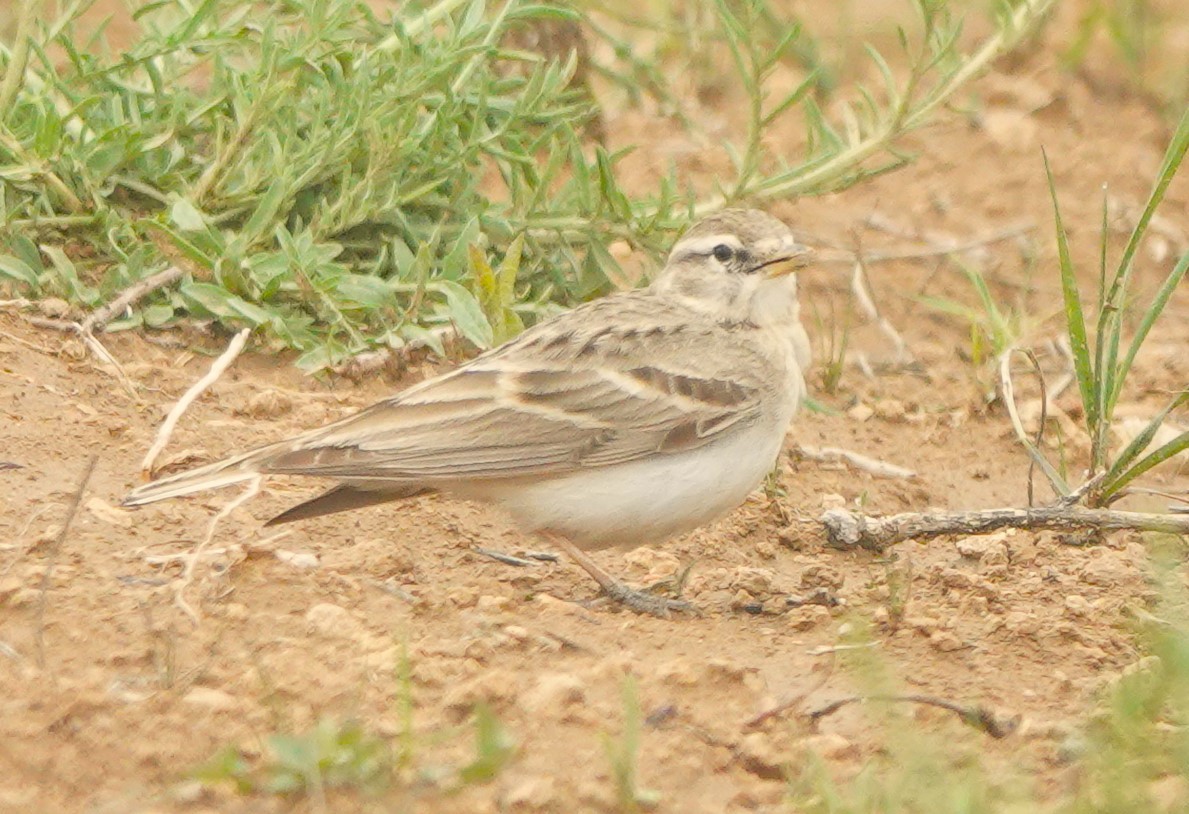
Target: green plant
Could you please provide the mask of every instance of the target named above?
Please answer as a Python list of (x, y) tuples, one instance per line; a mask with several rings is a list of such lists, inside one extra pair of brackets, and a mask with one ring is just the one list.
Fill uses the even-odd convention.
[[(390, 21), (359, 0), (292, 0), (271, 4), (215, 0), (160, 0), (137, 10), (140, 38), (113, 52), (101, 32), (80, 30), (81, 0), (43, 17), (38, 0), (28, 0), (12, 48), (0, 47), (0, 280), (37, 296), (59, 296), (90, 309), (172, 264), (186, 272), (175, 286), (156, 293), (107, 328), (165, 327), (187, 318), (212, 320), (230, 328), (251, 327), (265, 342), (302, 351), (297, 364), (314, 371), (372, 347), (428, 344), (441, 352), (440, 329), (452, 325), (479, 349), (554, 311), (604, 292), (616, 263), (606, 247), (617, 239), (656, 254), (692, 216), (740, 200), (760, 201), (836, 189), (907, 161), (894, 144), (905, 132), (924, 125), (977, 72), (1011, 47), (1043, 16), (1051, 0), (1027, 0), (1013, 7), (992, 34), (968, 54), (958, 46), (958, 27), (939, 0), (917, 2), (921, 31), (901, 37), (909, 55), (907, 75), (899, 78), (880, 54), (869, 51), (883, 78), (881, 89), (840, 88), (841, 113), (830, 117), (812, 100), (813, 72), (792, 92), (769, 103), (764, 85), (772, 69), (806, 37), (799, 27), (775, 27), (765, 0), (713, 5), (717, 41), (725, 46), (750, 113), (733, 178), (720, 178), (718, 192), (699, 196), (672, 172), (653, 196), (633, 198), (619, 184), (616, 153), (584, 141), (583, 128), (594, 112), (589, 95), (571, 86), (577, 67), (575, 54), (548, 56), (504, 46), (505, 36), (521, 27), (580, 18), (570, 6), (454, 0), (404, 5)], [(799, 162), (769, 152), (759, 136), (779, 117), (798, 105), (807, 113), (808, 148)], [(664, 67), (620, 50), (604, 71), (630, 84), (665, 81)]]
[[(1089, 478), (1080, 490), (1088, 506), (1105, 506), (1122, 496), (1124, 488), (1138, 476), (1189, 448), (1189, 430), (1148, 453), (1147, 448), (1170, 413), (1189, 403), (1189, 384), (1172, 397), (1128, 446), (1112, 457), (1111, 434), (1114, 412), (1139, 351), (1189, 269), (1189, 252), (1183, 254), (1161, 282), (1151, 299), (1140, 311), (1137, 325), (1129, 340), (1124, 340), (1132, 288), (1132, 275), (1137, 251), (1149, 223), (1189, 149), (1189, 111), (1185, 112), (1173, 136), (1149, 197), (1117, 263), (1109, 271), (1105, 203), (1103, 210), (1095, 318), (1091, 332), (1072, 259), (1047, 158), (1046, 167), (1054, 207), (1065, 320), (1090, 444)], [(1058, 495), (1070, 495), (1071, 487), (1031, 440), (1017, 430), (1017, 435)]]
[(1084, 68), (1094, 53), (1094, 62), (1102, 64), (1101, 51), (1094, 51), (1093, 46), (1101, 33), (1122, 61), (1122, 74), (1129, 87), (1154, 97), (1161, 106), (1174, 115), (1189, 97), (1189, 66), (1174, 56), (1177, 46), (1169, 34), (1177, 20), (1171, 10), (1149, 0), (1087, 0), (1082, 3), (1074, 39), (1061, 53), (1062, 61), (1071, 68)]
[(830, 304), (830, 319), (824, 319), (816, 302), (810, 301), (809, 305), (816, 330), (812, 334), (821, 338), (822, 349), (814, 355), (821, 360), (820, 387), (827, 394), (832, 396), (837, 394), (845, 371), (851, 328), (851, 311), (846, 309), (839, 313), (832, 298)]
[(1019, 309), (1002, 307), (991, 293), (981, 270), (958, 258), (953, 259), (971, 284), (978, 298), (978, 306), (972, 306), (951, 299), (926, 296), (919, 298), (922, 302), (934, 310), (961, 318), (969, 324), (970, 334), (970, 360), (977, 367), (999, 358), (1003, 353), (1014, 347), (1037, 320), (1032, 320)]
[(473, 760), (459, 769), (459, 780), (465, 784), (486, 782), (495, 778), (515, 753), (516, 746), (515, 741), (488, 707), (480, 704), (475, 711), (475, 756)]
[(327, 790), (350, 789), (371, 794), (381, 793), (412, 776), (418, 781), (448, 793), (466, 785), (486, 783), (498, 776), (516, 752), (515, 740), (492, 712), (481, 704), (474, 712), (475, 753), (471, 760), (459, 766), (417, 767), (410, 732), (403, 730), (395, 743), (368, 730), (359, 722), (324, 719), (304, 733), (274, 733), (265, 737), (261, 754), (253, 755), (238, 746), (226, 746), (190, 773), (202, 783), (228, 785), (239, 794), (279, 794), (324, 800)]
[(265, 740), (265, 750), (257, 762), (249, 759), (243, 750), (233, 746), (224, 748), (191, 773), (196, 779), (210, 783), (231, 783), (239, 793), (307, 794), (322, 798), (328, 789), (346, 787), (375, 791), (383, 787), (390, 780), (393, 767), (392, 755), (387, 741), (364, 730), (359, 723), (324, 720), (304, 734), (270, 734)]
[(1189, 598), (1186, 594), (1183, 569), (1184, 547), (1176, 538), (1149, 536), (1149, 549), (1156, 563), (1154, 576), (1159, 587), (1159, 599), (1152, 613), (1143, 615), (1136, 625), (1137, 638), (1146, 655), (1121, 673), (1099, 696), (1099, 713), (1090, 720), (1083, 737), (1079, 782), (1070, 800), (1059, 809), (1065, 814), (1119, 814), (1138, 811), (1183, 811), (1189, 804)]
[(607, 734), (602, 735), (604, 750), (610, 762), (618, 809), (626, 814), (655, 807), (661, 801), (658, 792), (640, 787), (638, 783), (637, 769), (643, 719), (634, 677), (628, 674), (621, 684), (621, 695), (623, 707), (623, 728), (617, 739)]

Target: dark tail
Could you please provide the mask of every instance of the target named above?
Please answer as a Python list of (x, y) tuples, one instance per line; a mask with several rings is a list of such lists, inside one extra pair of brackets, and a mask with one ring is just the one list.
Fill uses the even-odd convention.
[(363, 488), (350, 484), (342, 484), (332, 488), (318, 496), (297, 505), (269, 520), (265, 525), (269, 526), (317, 517), (330, 514), (408, 498), (435, 490), (412, 484), (403, 485), (399, 484), (386, 485), (382, 488)]

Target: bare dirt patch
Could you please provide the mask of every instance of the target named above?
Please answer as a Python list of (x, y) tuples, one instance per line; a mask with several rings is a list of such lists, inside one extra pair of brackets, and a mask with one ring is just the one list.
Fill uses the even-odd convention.
[[(986, 404), (988, 374), (969, 360), (970, 326), (921, 304), (918, 294), (974, 302), (966, 279), (941, 263), (899, 262), (872, 269), (874, 293), (919, 363), (910, 370), (883, 370), (889, 343), (874, 327), (851, 315), (850, 346), (878, 370), (872, 379), (850, 364), (836, 392), (814, 392), (834, 413), (804, 413), (792, 429), (776, 498), (759, 494), (717, 526), (663, 546), (597, 555), (608, 568), (637, 584), (663, 579), (694, 561), (684, 594), (706, 614), (666, 621), (573, 604), (593, 597), (588, 578), (564, 561), (519, 568), (494, 562), (475, 547), (514, 552), (541, 548), (484, 509), (435, 497), (300, 524), (272, 537), (258, 523), (317, 487), (280, 481), (221, 525), (184, 596), (202, 617), (195, 626), (174, 601), (180, 554), (195, 546), (226, 492), (129, 511), (117, 508), (164, 413), (209, 360), (128, 335), (104, 339), (138, 386), (134, 397), (71, 340), (31, 328), (21, 316), (0, 316), (0, 407), (6, 429), (2, 458), (23, 468), (0, 472), (0, 811), (252, 811), (289, 809), (293, 800), (187, 786), (187, 772), (229, 744), (255, 753), (270, 732), (304, 732), (321, 720), (358, 720), (382, 737), (400, 737), (403, 700), (411, 699), (418, 769), (456, 765), (473, 757), (471, 710), (484, 702), (517, 741), (516, 755), (494, 780), (445, 795), (431, 781), (370, 797), (356, 789), (297, 801), (298, 810), (564, 811), (613, 809), (615, 793), (602, 733), (617, 737), (624, 723), (624, 676), (634, 675), (645, 723), (638, 761), (640, 786), (659, 791), (664, 811), (707, 812), (781, 809), (786, 771), (795, 773), (812, 747), (844, 778), (880, 750), (864, 710), (851, 707), (809, 729), (804, 712), (864, 688), (828, 649), (867, 627), (874, 651), (902, 689), (1024, 716), (1025, 730), (998, 742), (937, 710), (917, 709), (913, 729), (994, 764), (1019, 769), (1049, 796), (1071, 781), (1051, 726), (1085, 717), (1102, 682), (1138, 658), (1127, 619), (1149, 599), (1145, 550), (1137, 535), (1116, 534), (1090, 547), (1070, 547), (1054, 535), (1019, 533), (900, 546), (888, 556), (833, 550), (789, 531), (787, 516), (839, 501), (872, 512), (1023, 505), (1027, 463), (1000, 407)], [(1022, 219), (1036, 223), (1035, 256), (1011, 241), (983, 248), (995, 294), (1039, 320), (1027, 342), (1058, 335), (1056, 275), (1040, 146), (1048, 148), (1075, 248), (1084, 262), (1094, 257), (1102, 183), (1126, 206), (1144, 200), (1169, 131), (1145, 102), (1106, 92), (1034, 56), (977, 82), (980, 114), (950, 117), (908, 145), (922, 156), (914, 166), (846, 193), (771, 207), (805, 232), (846, 240), (861, 230), (865, 245), (902, 245), (908, 237), (973, 237)], [(428, 363), (395, 380), (321, 383), (304, 378), (282, 358), (247, 355), (185, 418), (166, 457), (184, 450), (197, 463), (342, 416), (432, 371)], [(1182, 289), (1139, 361), (1125, 409), (1144, 417), (1185, 384), (1189, 299)], [(919, 472), (912, 480), (890, 480), (797, 457), (798, 445), (845, 447)], [(850, 306), (845, 274), (806, 274), (805, 298), (820, 314), (819, 351)], [(639, 138), (650, 122), (624, 113), (609, 128), (645, 145), (638, 158), (642, 185), (666, 144)], [(79, 477), (93, 454), (99, 461), (72, 527), (55, 555), (55, 541)], [(1170, 191), (1163, 215), (1183, 230), (1189, 221), (1189, 180), (1182, 175)], [(1137, 272), (1139, 291), (1148, 293), (1176, 254), (1144, 253)], [(1174, 465), (1154, 474), (1153, 485), (1185, 489), (1189, 477)], [(840, 604), (788, 606), (787, 597), (811, 597), (822, 588)], [(862, 227), (871, 214), (903, 228), (899, 236)], [(789, 710), (752, 725), (755, 716), (792, 700)], [(411, 678), (407, 689), (398, 677), (406, 654)], [(1058, 402), (1076, 417), (1073, 392)]]

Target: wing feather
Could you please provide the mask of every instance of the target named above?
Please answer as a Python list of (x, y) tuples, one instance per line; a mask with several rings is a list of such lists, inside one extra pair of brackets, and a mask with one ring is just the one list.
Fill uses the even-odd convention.
[(268, 473), (436, 482), (476, 478), (531, 477), (628, 462), (650, 454), (678, 452), (707, 444), (739, 424), (752, 421), (758, 410), (758, 392), (737, 382), (672, 372), (653, 365), (624, 371), (604, 364), (578, 368), (540, 365), (531, 371), (468, 367), (414, 389), (303, 439), (303, 443), (262, 460), (262, 470)]

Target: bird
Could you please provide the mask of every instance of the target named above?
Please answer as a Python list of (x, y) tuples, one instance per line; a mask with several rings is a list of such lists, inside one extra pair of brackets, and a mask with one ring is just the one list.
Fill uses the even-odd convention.
[(808, 265), (813, 254), (782, 221), (760, 210), (728, 208), (699, 219), (676, 240), (662, 269), (646, 287), (610, 294), (543, 321), (452, 370), (425, 380), (334, 423), (204, 466), (147, 483), (131, 491), (122, 503), (131, 507), (272, 475), (318, 477), (336, 482), (328, 490), (270, 519), (271, 526), (438, 492), (503, 508), (523, 530), (543, 538), (585, 569), (608, 597), (637, 612), (665, 617), (672, 611), (694, 611), (688, 602), (629, 587), (598, 565), (587, 552), (657, 543), (713, 522), (741, 504), (775, 466), (789, 425), (806, 393), (804, 373), (810, 362), (810, 342), (801, 321), (795, 272)]

